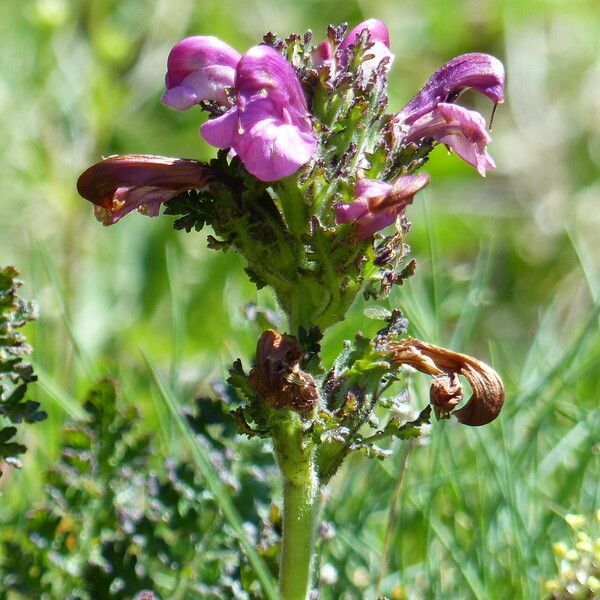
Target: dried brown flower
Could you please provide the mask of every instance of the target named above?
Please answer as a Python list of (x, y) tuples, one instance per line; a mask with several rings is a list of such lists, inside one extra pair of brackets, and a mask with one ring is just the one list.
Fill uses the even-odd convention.
[(299, 366), (306, 352), (295, 337), (279, 333), (273, 330), (267, 330), (261, 334), (257, 344), (256, 359), (256, 364), (250, 371), (248, 379), (251, 386), (264, 401), (275, 408), (289, 407), (301, 413), (306, 413), (313, 407), (318, 398), (318, 391), (315, 381), (311, 375), (301, 370)]
[(396, 342), (391, 342), (386, 346), (393, 356), (392, 360), (396, 365), (407, 364), (433, 377), (430, 393), (431, 402), (438, 418), (448, 417), (462, 399), (462, 388), (458, 375), (463, 375), (471, 386), (473, 394), (465, 406), (453, 413), (462, 424), (477, 426), (489, 423), (497, 417), (503, 405), (505, 396), (504, 387), (499, 375), (488, 365), (468, 355), (458, 353), (414, 338), (410, 338)]
[(193, 160), (150, 155), (127, 154), (111, 156), (88, 168), (78, 179), (77, 188), (80, 195), (94, 204), (96, 218), (106, 225), (114, 224), (128, 213), (136, 209), (143, 214), (150, 216), (158, 216), (161, 204), (181, 193), (193, 189), (203, 190), (215, 176), (214, 170), (206, 164)]

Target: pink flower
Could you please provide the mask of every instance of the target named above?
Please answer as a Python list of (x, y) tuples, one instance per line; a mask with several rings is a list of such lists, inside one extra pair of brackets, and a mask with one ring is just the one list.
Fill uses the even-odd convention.
[[(351, 46), (356, 44), (359, 40), (362, 32), (366, 30), (369, 34), (369, 40), (371, 47), (366, 53), (372, 57), (364, 61), (361, 66), (361, 73), (363, 77), (368, 78), (384, 59), (387, 58), (387, 70), (391, 66), (394, 56), (389, 49), (390, 43), (388, 29), (384, 23), (376, 19), (368, 19), (354, 27), (345, 37), (338, 48), (339, 67), (345, 68), (351, 56)], [(337, 67), (330, 42), (326, 39), (315, 50), (313, 59), (316, 66), (325, 65), (329, 66), (331, 77), (335, 76)]]
[(398, 114), (396, 118), (403, 123), (409, 125), (425, 114), (433, 110), (438, 104), (454, 102), (463, 90), (469, 88), (475, 89), (487, 96), (496, 104), (502, 103), (504, 99), (505, 74), (503, 64), (495, 57), (481, 53), (471, 53), (458, 56), (453, 59), (435, 71), (423, 87)]
[(356, 222), (355, 232), (357, 237), (362, 240), (368, 239), (377, 231), (386, 227), (396, 221), (397, 217), (403, 214), (407, 206), (412, 203), (414, 195), (429, 184), (431, 178), (426, 174), (400, 176), (393, 184), (367, 179), (358, 180), (355, 185), (354, 201), (350, 203), (338, 203), (334, 205), (337, 224)]
[(177, 110), (185, 110), (205, 100), (211, 100), (223, 104), (228, 104), (227, 88), (233, 88), (236, 68), (241, 56), (237, 51), (221, 40), (212, 36), (194, 36), (182, 40), (172, 48), (168, 58), (165, 84), (167, 89), (160, 100), (166, 105)]
[(409, 128), (404, 141), (409, 142), (417, 141), (424, 138), (432, 138), (454, 150), (464, 161), (476, 168), (481, 175), (485, 177), (486, 171), (495, 168), (495, 164), (485, 148), (492, 139), (486, 130), (485, 121), (481, 114), (454, 104), (440, 103), (437, 107), (418, 120)]
[(464, 89), (473, 88), (487, 96), (497, 104), (504, 101), (504, 87), (505, 79), (504, 68), (501, 62), (493, 56), (479, 53), (472, 53), (456, 57), (437, 70), (429, 79), (424, 86), (395, 117), (396, 132), (404, 144), (430, 138), (442, 143), (455, 151), (458, 156), (477, 169), (482, 176), (495, 165), (486, 148), (491, 139), (487, 131), (483, 117), (477, 112), (452, 104)]
[(289, 62), (272, 48), (264, 45), (257, 45), (243, 55), (236, 69), (235, 88), (237, 103), (224, 115), (207, 121), (201, 128), (202, 137), (211, 145), (221, 148), (232, 148), (240, 158), (249, 172), (261, 180), (268, 182), (277, 180), (292, 174), (311, 159), (316, 148), (316, 141), (309, 118), (307, 104), (299, 81)]
[(194, 189), (204, 189), (213, 177), (212, 169), (206, 164), (193, 160), (147, 155), (130, 155), (112, 156), (88, 168), (78, 179), (77, 188), (80, 195), (94, 204), (95, 216), (105, 225), (112, 225), (130, 212), (136, 209), (143, 214), (150, 216), (158, 216), (161, 205), (184, 191)]

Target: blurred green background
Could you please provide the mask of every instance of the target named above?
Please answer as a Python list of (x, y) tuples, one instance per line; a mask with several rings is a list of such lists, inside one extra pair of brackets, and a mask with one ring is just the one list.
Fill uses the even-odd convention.
[[(152, 220), (134, 214), (112, 228), (103, 228), (74, 189), (79, 172), (102, 156), (123, 152), (150, 153), (208, 159), (214, 152), (199, 138), (200, 110), (177, 113), (159, 104), (168, 51), (175, 42), (190, 34), (214, 34), (243, 51), (271, 30), (280, 35), (312, 29), (317, 42), (328, 24), (377, 17), (387, 22), (396, 59), (390, 77), (390, 106), (399, 110), (437, 66), (461, 52), (484, 51), (502, 58), (507, 70), (507, 102), (496, 111), (490, 151), (499, 167), (485, 179), (439, 147), (426, 168), (433, 182), (407, 212), (414, 225), (409, 240), (419, 264), (413, 281), (393, 293), (386, 306), (402, 308), (411, 320), (411, 333), (490, 361), (506, 380), (508, 402), (499, 420), (489, 427), (467, 430), (454, 422), (434, 423), (431, 443), (411, 450), (403, 483), (397, 486), (405, 454), (401, 446), (386, 464), (356, 459), (333, 480), (326, 518), (335, 523), (337, 534), (324, 548), (322, 562), (333, 567), (322, 598), (373, 598), (381, 564), (390, 503), (397, 493), (401, 501), (381, 590), (398, 598), (536, 598), (543, 594), (542, 582), (557, 572), (550, 542), (565, 535), (564, 513), (600, 509), (600, 243), (600, 36), (600, 12), (596, 0), (458, 0), (250, 1), (124, 0), (6, 0), (0, 4), (0, 264), (13, 264), (21, 269), (25, 296), (36, 299), (42, 309), (39, 321), (27, 329), (41, 383), (34, 392), (51, 416), (31, 433), (25, 468), (0, 480), (0, 522), (17, 520), (41, 494), (40, 473), (57, 455), (59, 429), (93, 378), (107, 373), (119, 379), (125, 400), (137, 404), (166, 454), (177, 445), (141, 356), (144, 347), (184, 399), (208, 387), (238, 355), (248, 362), (260, 329), (243, 315), (247, 301), (273, 308), (272, 297), (248, 284), (237, 256), (206, 250), (205, 235), (173, 232), (170, 216)], [(342, 339), (359, 329), (372, 334), (382, 325), (364, 318), (364, 303), (358, 302), (348, 319), (327, 334), (324, 357), (333, 358)], [(492, 109), (485, 99), (466, 94), (465, 101), (488, 116)], [(414, 378), (415, 404), (425, 403), (426, 380)]]

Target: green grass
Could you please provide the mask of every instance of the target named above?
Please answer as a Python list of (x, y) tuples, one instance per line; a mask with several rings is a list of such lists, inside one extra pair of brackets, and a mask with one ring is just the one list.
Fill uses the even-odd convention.
[[(40, 303), (41, 319), (27, 329), (40, 379), (35, 392), (50, 418), (32, 432), (24, 469), (1, 480), (0, 522), (17, 522), (41, 493), (41, 472), (56, 458), (61, 424), (80, 413), (78, 402), (94, 377), (109, 375), (119, 380), (124, 398), (138, 406), (165, 454), (180, 451), (180, 433), (139, 348), (146, 348), (156, 375), (182, 402), (207, 389), (238, 355), (248, 363), (260, 330), (244, 318), (242, 308), (249, 300), (274, 309), (272, 297), (247, 283), (237, 256), (207, 251), (204, 234), (173, 233), (168, 218), (150, 220), (135, 214), (113, 228), (101, 228), (73, 188), (78, 172), (102, 155), (130, 151), (208, 158), (213, 152), (198, 138), (199, 112), (175, 113), (158, 104), (168, 47), (186, 34), (216, 34), (243, 50), (270, 28), (280, 34), (312, 28), (319, 40), (327, 23), (376, 16), (389, 21), (396, 60), (390, 79), (391, 105), (399, 109), (438, 64), (461, 52), (483, 50), (504, 58), (509, 75), (508, 103), (497, 111), (490, 150), (499, 168), (484, 180), (438, 148), (427, 168), (433, 183), (408, 211), (414, 225), (409, 240), (419, 264), (415, 277), (390, 297), (388, 307), (400, 306), (411, 320), (411, 333), (491, 361), (508, 386), (506, 406), (497, 422), (481, 429), (467, 429), (454, 422), (435, 423), (429, 445), (412, 447), (399, 492), (397, 523), (390, 533), (388, 568), (382, 575), (382, 594), (403, 585), (407, 599), (539, 598), (542, 581), (557, 572), (550, 543), (565, 534), (564, 513), (600, 509), (600, 378), (600, 255), (598, 249), (598, 69), (600, 16), (593, 1), (572, 2), (495, 0), (487, 3), (405, 2), (305, 2), (257, 0), (240, 8), (233, 1), (217, 2), (27, 0), (16, 9), (11, 2), (0, 5), (0, 104), (4, 117), (0, 123), (0, 263), (18, 265), (25, 283), (23, 293)], [(405, 454), (399, 444), (392, 459), (380, 464), (356, 457), (333, 480), (325, 518), (335, 523), (337, 535), (323, 546), (321, 561), (337, 567), (339, 583), (326, 586), (322, 598), (374, 598), (392, 502)], [(332, 361), (342, 340), (359, 329), (372, 334), (381, 324), (363, 318), (364, 303), (359, 301), (346, 321), (331, 329), (324, 343), (324, 357)], [(417, 407), (426, 403), (426, 377), (411, 375), (411, 397)]]

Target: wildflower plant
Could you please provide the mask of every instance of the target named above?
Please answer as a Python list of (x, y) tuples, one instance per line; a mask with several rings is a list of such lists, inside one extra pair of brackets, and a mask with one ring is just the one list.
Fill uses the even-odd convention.
[[(110, 157), (84, 171), (78, 182), (79, 193), (93, 204), (97, 219), (111, 226), (133, 210), (156, 217), (164, 204), (164, 214), (175, 216), (174, 228), (191, 232), (210, 226), (209, 247), (218, 250), (233, 249), (244, 258), (246, 273), (257, 288), (270, 287), (286, 320), (285, 331), (265, 330), (258, 339), (253, 367), (246, 371), (238, 359), (230, 369), (228, 383), (239, 402), (232, 413), (243, 435), (271, 439), (283, 482), (283, 536), (279, 560), (279, 591), (285, 600), (305, 600), (312, 588), (315, 536), (324, 488), (349, 454), (356, 452), (382, 459), (390, 453), (379, 446), (387, 440), (418, 437), (433, 412), (439, 420), (453, 416), (469, 427), (487, 424), (499, 415), (505, 392), (497, 372), (475, 358), (406, 336), (408, 322), (397, 309), (372, 340), (359, 333), (345, 343), (334, 364), (322, 364), (319, 343), (331, 326), (342, 321), (356, 297), (361, 293), (369, 300), (382, 300), (416, 270), (405, 240), (411, 226), (405, 212), (431, 178), (421, 171), (435, 145), (443, 144), (483, 175), (495, 166), (486, 148), (490, 140), (483, 116), (456, 103), (462, 91), (471, 88), (487, 96), (495, 106), (504, 100), (504, 67), (495, 57), (478, 53), (461, 55), (439, 68), (403, 109), (388, 106), (387, 81), (393, 61), (387, 27), (373, 18), (354, 27), (329, 26), (325, 40), (313, 45), (311, 33), (281, 39), (269, 32), (261, 43), (242, 53), (212, 36), (193, 36), (175, 44), (168, 58), (163, 103), (176, 110), (201, 109), (208, 117), (199, 130), (203, 139), (219, 150), (211, 162), (131, 154)], [(392, 387), (400, 385), (407, 366), (431, 376), (430, 405), (411, 423), (400, 417)], [(463, 391), (460, 375), (468, 380), (473, 394), (459, 409)], [(380, 425), (373, 418), (375, 409), (388, 411), (388, 418)]]

